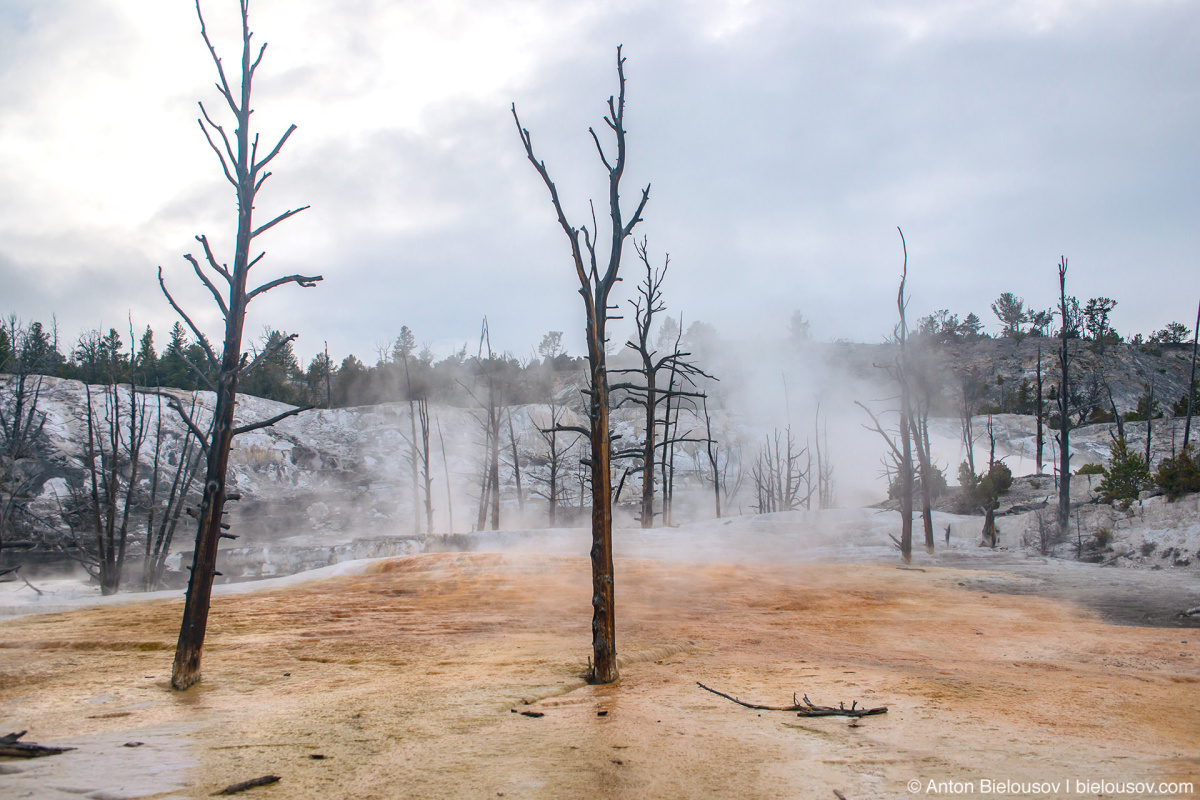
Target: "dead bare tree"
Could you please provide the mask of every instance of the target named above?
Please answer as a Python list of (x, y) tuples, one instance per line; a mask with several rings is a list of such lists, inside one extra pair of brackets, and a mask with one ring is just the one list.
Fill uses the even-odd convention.
[(9, 374), (8, 389), (0, 406), (0, 548), (10, 541), (15, 529), (27, 527), (17, 520), (24, 516), (31, 499), (30, 490), (40, 479), (40, 475), (28, 473), (18, 468), (18, 462), (33, 455), (36, 442), (42, 436), (47, 416), (39, 407), (44, 386), (44, 373), (51, 371), (51, 354), (57, 352), (57, 332), (52, 342), (38, 323), (23, 326), (15, 315), (10, 315), (4, 325), (9, 346), (9, 356), (0, 366), (0, 370)]
[[(196, 4), (201, 36), (213, 61), (218, 77), (217, 88), (237, 123), (232, 139), (200, 103), (201, 118), (197, 121), (237, 197), (238, 221), (232, 270), (218, 261), (205, 235), (197, 236), (207, 267), (228, 285), (224, 294), (191, 254), (184, 256), (214, 300), (224, 319), (224, 344), (220, 359), (205, 335), (168, 292), (159, 267), (159, 284), (169, 303), (192, 330), (205, 353), (209, 368), (216, 373), (216, 402), (210, 437), (197, 428), (195, 433), (206, 450), (207, 458), (203, 494), (198, 512), (198, 531), (171, 681), (173, 689), (184, 690), (201, 679), (200, 663), (216, 569), (217, 549), (222, 530), (229, 456), (233, 436), (268, 426), (306, 409), (292, 409), (272, 418), (235, 427), (234, 420), (238, 380), (295, 337), (282, 337), (275, 347), (264, 348), (252, 362), (242, 351), (245, 316), (249, 302), (274, 288), (291, 283), (310, 288), (323, 277), (294, 274), (276, 278), (248, 291), (249, 271), (263, 259), (263, 252), (251, 259), (250, 248), (255, 239), (309, 206), (290, 209), (256, 227), (253, 217), (257, 195), (272, 172), (265, 170), (277, 156), (296, 127), (290, 125), (271, 150), (260, 158), (259, 137), (250, 127), (252, 82), (266, 50), (264, 43), (254, 55), (249, 20), (249, 0), (240, 0), (241, 41), (240, 88), (231, 85), (220, 57), (210, 40), (198, 0)], [(191, 428), (196, 424), (185, 416), (184, 420)]]
[(524, 494), (521, 476), (520, 457), (517, 439), (512, 419), (512, 410), (510, 405), (507, 409), (507, 416), (510, 439), (510, 446), (512, 457), (512, 469), (514, 476), (518, 501), (518, 509), (523, 515), (524, 511)]
[[(662, 287), (670, 262), (670, 256), (666, 254), (661, 268), (652, 267), (647, 248), (647, 239), (634, 241), (635, 249), (645, 268), (645, 276), (638, 287), (637, 297), (629, 302), (635, 313), (635, 336), (624, 344), (638, 354), (641, 364), (638, 368), (613, 370), (613, 374), (638, 375), (640, 383), (624, 381), (611, 385), (612, 392), (624, 391), (626, 395), (618, 405), (631, 401), (643, 409), (645, 422), (643, 439), (639, 446), (614, 454), (614, 459), (629, 457), (638, 459), (642, 480), (640, 515), (642, 528), (653, 527), (655, 490), (654, 469), (657, 450), (661, 448), (666, 463), (668, 450), (681, 440), (670, 437), (672, 400), (677, 421), (680, 400), (685, 397), (694, 399), (706, 396), (702, 392), (681, 388), (684, 381), (694, 388), (698, 377), (713, 378), (686, 358), (692, 354), (680, 350), (678, 336), (673, 351), (661, 356), (650, 341), (655, 314), (666, 309), (662, 299)], [(657, 443), (658, 408), (661, 403), (668, 409), (665, 416), (663, 441)], [(662, 484), (664, 495), (664, 518), (668, 515), (669, 479), (665, 473)], [(668, 370), (671, 376), (666, 387), (659, 384), (659, 374)]]
[(823, 426), (821, 419), (821, 405), (818, 401), (814, 415), (814, 433), (813, 446), (816, 458), (815, 473), (816, 489), (819, 509), (829, 509), (834, 507), (834, 466), (829, 454), (827, 426), (827, 417)]
[(535, 473), (531, 473), (533, 481), (543, 486), (535, 486), (531, 489), (532, 493), (547, 500), (548, 508), (548, 525), (552, 528), (557, 526), (558, 507), (565, 494), (564, 474), (565, 470), (565, 460), (569, 454), (581, 441), (578, 433), (573, 434), (571, 440), (564, 446), (559, 436), (570, 429), (562, 424), (566, 410), (558, 401), (557, 397), (552, 392), (549, 404), (549, 417), (541, 423), (531, 418), (546, 446), (544, 459), (549, 472), (543, 477)]
[(1036, 397), (1035, 414), (1037, 430), (1036, 435), (1036, 468), (1038, 476), (1043, 474), (1044, 452), (1044, 409), (1043, 394), (1044, 394), (1041, 344), (1039, 343), (1037, 350), (1036, 383)]
[(423, 393), (417, 400), (417, 412), (420, 424), (420, 440), (421, 464), (426, 522), (426, 533), (433, 534), (432, 478), (431, 469), (429, 412), (427, 396)]
[(1059, 495), (1057, 519), (1059, 535), (1064, 538), (1069, 534), (1070, 498), (1070, 459), (1069, 442), (1071, 426), (1070, 391), (1070, 369), (1071, 357), (1069, 346), (1074, 320), (1065, 291), (1065, 283), (1068, 264), (1064, 255), (1058, 265), (1060, 292), (1059, 314), (1061, 319), (1060, 342), (1058, 355), (1059, 369), (1059, 385), (1056, 399), (1059, 421), (1059, 429), (1056, 436), (1059, 446)]
[(514, 103), (512, 113), (528, 158), (549, 191), (559, 224), (568, 239), (585, 309), (589, 370), (589, 422), (593, 544), (591, 550), (593, 581), (593, 661), (590, 678), (597, 683), (612, 683), (619, 678), (615, 631), (615, 593), (612, 548), (612, 493), (609, 385), (606, 361), (606, 324), (610, 317), (610, 293), (618, 277), (624, 242), (642, 219), (642, 213), (649, 198), (650, 185), (642, 189), (640, 202), (626, 223), (620, 201), (620, 183), (626, 166), (625, 91), (624, 59), (617, 47), (618, 96), (608, 99), (608, 115), (603, 119), (616, 138), (615, 160), (610, 160), (593, 128), (589, 130), (608, 175), (611, 234), (607, 263), (602, 271), (596, 249), (599, 232), (593, 208), (592, 226), (574, 227), (567, 219), (556, 188), (544, 163), (535, 156), (529, 131), (522, 127)]
[(1189, 443), (1191, 423), (1194, 412), (1196, 377), (1197, 355), (1198, 343), (1200, 343), (1200, 304), (1198, 307), (1196, 324), (1193, 332), (1193, 350), (1191, 364), (1190, 381), (1188, 387), (1188, 398), (1183, 445), (1183, 449), (1187, 448)]
[(443, 463), (446, 482), (448, 517), (448, 533), (454, 534), (453, 505), (452, 488), (448, 463), (448, 456), (445, 445), (444, 439), (440, 425), (440, 419), (434, 418), (438, 429), (440, 447), (443, 457)]
[(773, 513), (807, 507), (812, 494), (811, 461), (807, 447), (800, 448), (789, 424), (782, 430), (776, 429), (765, 437), (765, 442), (751, 468), (751, 478), (755, 487), (758, 513)]
[[(95, 544), (96, 572), (103, 596), (118, 593), (123, 575), (132, 513), (138, 502), (138, 478), (141, 452), (148, 432), (145, 396), (138, 396), (135, 378), (137, 373), (136, 352), (132, 343), (130, 359), (127, 364), (129, 385), (127, 392), (117, 385), (118, 353), (110, 351), (99, 399), (94, 396), (91, 385), (85, 382), (85, 407), (82, 412), (86, 422), (87, 437), (84, 461), (89, 480), (91, 526)], [(92, 336), (99, 340), (99, 332), (92, 332)]]
[(929, 430), (929, 419), (934, 397), (938, 388), (932, 375), (933, 367), (929, 360), (930, 353), (918, 347), (916, 357), (909, 359), (907, 364), (908, 384), (912, 401), (910, 430), (916, 452), (922, 505), (921, 512), (926, 551), (933, 554), (935, 546), (932, 521), (933, 494), (939, 483), (939, 476), (935, 477), (936, 466), (931, 453)]
[[(705, 420), (706, 440), (706, 447), (708, 459), (712, 475), (714, 493), (715, 515), (717, 519), (721, 519), (721, 475), (719, 467), (719, 449), (712, 435), (711, 419), (707, 405), (707, 396), (702, 401)], [(726, 465), (728, 462), (728, 457), (726, 457)]]
[(905, 286), (907, 277), (907, 249), (902, 232), (899, 228), (904, 254), (904, 261), (897, 299), (899, 318), (898, 332), (899, 354), (897, 364), (897, 372), (901, 392), (900, 433), (902, 456), (897, 464), (901, 490), (900, 506), (901, 520), (901, 551), (903, 560), (908, 564), (911, 560), (913, 485), (911, 420), (912, 409), (910, 381), (906, 349), (907, 339)]
[[(189, 500), (204, 454), (204, 450), (192, 429), (186, 425), (178, 453), (174, 455), (175, 467), (164, 501), (161, 517), (155, 521), (157, 488), (152, 493), (151, 511), (147, 524), (143, 571), (143, 591), (153, 591), (161, 587), (167, 560), (176, 530)], [(165, 432), (162, 425), (162, 413), (160, 405), (156, 438), (155, 481), (157, 485), (160, 459), (158, 453), (163, 441)], [(185, 412), (190, 420), (198, 420), (198, 400), (193, 394), (189, 409)], [(168, 404), (181, 402), (177, 397), (166, 395)], [(160, 404), (165, 394), (159, 392), (158, 396)]]
[[(486, 391), (482, 397), (477, 396), (471, 387), (462, 386), (479, 405), (484, 416), (477, 418), (484, 433), (484, 460), (482, 465), (481, 488), (476, 530), (482, 530), (486, 522), (489, 506), (491, 511), (491, 530), (498, 530), (500, 517), (499, 444), (501, 413), (496, 375), (497, 358), (490, 344), (490, 333), (486, 316), (482, 324), (479, 348), (476, 360), (478, 375), (484, 380)], [(487, 355), (484, 360), (485, 346)]]
[[(416, 398), (414, 394), (409, 368), (407, 352), (402, 357), (405, 374), (406, 385), (410, 415), (410, 424), (411, 436), (408, 440), (409, 448), (412, 485), (413, 511), (413, 534), (420, 534), (420, 520), (419, 473), (420, 449), (418, 444)], [(428, 461), (426, 447), (426, 474)], [(427, 528), (427, 533), (432, 533), (431, 528)]]

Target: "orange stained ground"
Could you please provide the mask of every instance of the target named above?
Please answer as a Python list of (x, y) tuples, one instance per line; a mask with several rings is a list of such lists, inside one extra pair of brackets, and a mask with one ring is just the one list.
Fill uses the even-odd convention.
[[(589, 565), (582, 558), (480, 554), (427, 554), (377, 563), (367, 573), (214, 600), (201, 684), (182, 694), (167, 689), (181, 603), (160, 601), (21, 618), (0, 624), (0, 725), (42, 743), (90, 742), (92, 747), (46, 760), (44, 785), (102, 789), (117, 776), (165, 763), (160, 787), (123, 796), (204, 797), (228, 784), (270, 773), (282, 780), (243, 798), (835, 798), (910, 797), (908, 781), (921, 780), (920, 796), (1033, 796), (981, 792), (982, 782), (1173, 781), (1200, 783), (1200, 636), (1196, 630), (1117, 627), (1059, 600), (972, 591), (962, 572), (874, 565), (705, 565), (617, 560), (618, 631), (623, 680), (614, 686), (587, 687), (580, 678), (590, 649)], [(859, 721), (745, 709), (697, 688), (697, 681), (753, 702), (789, 705), (795, 692), (823, 705), (887, 705), (889, 713)], [(970, 784), (976, 791), (951, 795), (928, 790), (930, 781)], [(0, 771), (0, 790), (30, 785)], [(111, 744), (140, 736), (149, 744), (136, 750)], [(157, 773), (137, 776), (153, 786)], [(513, 711), (543, 711), (536, 719)]]

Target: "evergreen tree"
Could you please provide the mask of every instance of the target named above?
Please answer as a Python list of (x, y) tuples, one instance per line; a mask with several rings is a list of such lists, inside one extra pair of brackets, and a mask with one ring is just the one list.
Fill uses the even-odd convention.
[(274, 329), (264, 331), (259, 353), (268, 353), (241, 382), (240, 391), (243, 393), (287, 403), (294, 404), (299, 400), (296, 390), (292, 384), (292, 378), (300, 374), (290, 339), (286, 333)]
[(196, 377), (185, 361), (185, 352), (188, 346), (186, 333), (181, 323), (176, 321), (171, 329), (169, 342), (158, 365), (159, 369), (159, 377), (161, 385), (178, 388), (194, 388)]
[(402, 326), (400, 334), (397, 338), (392, 350), (391, 358), (393, 362), (399, 364), (412, 356), (416, 349), (416, 343), (415, 336), (408, 326)]
[(1110, 450), (1109, 464), (1105, 471), (1105, 476), (1097, 488), (1099, 493), (1106, 502), (1122, 501), (1127, 504), (1137, 499), (1141, 491), (1150, 485), (1150, 472), (1146, 460), (1140, 453), (1130, 450), (1124, 437), (1120, 436), (1114, 440)]
[(1029, 316), (1024, 306), (1024, 300), (1009, 292), (1004, 292), (991, 306), (992, 310), (1003, 325), (1002, 335), (1010, 338), (1019, 339), (1023, 337), (1025, 332), (1022, 326), (1029, 321)]
[(158, 376), (158, 360), (153, 341), (153, 331), (149, 325), (141, 338), (136, 360), (137, 367), (136, 378), (139, 384), (145, 386), (158, 386), (160, 382)]

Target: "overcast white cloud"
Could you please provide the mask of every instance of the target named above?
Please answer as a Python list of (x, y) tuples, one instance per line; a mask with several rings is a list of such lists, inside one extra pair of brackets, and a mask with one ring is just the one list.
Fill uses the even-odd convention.
[[(672, 253), (668, 307), (735, 337), (782, 335), (793, 308), (811, 317), (817, 337), (876, 340), (889, 330), (900, 259), (897, 224), (908, 237), (914, 311), (975, 311), (991, 323), (988, 303), (1004, 290), (1049, 307), (1059, 254), (1071, 259), (1070, 290), (1083, 298), (1105, 294), (1121, 301), (1113, 319), (1119, 330), (1148, 332), (1175, 318), (1191, 324), (1200, 292), (1200, 155), (1200, 4), (1180, 2), (787, 2), (715, 0), (660, 2), (253, 0), (252, 23), (259, 40), (270, 42), (256, 88), (255, 117), (266, 139), (298, 124), (260, 201), (260, 214), (308, 203), (313, 208), (264, 237), (263, 273), (321, 272), (326, 280), (314, 290), (279, 290), (253, 310), (249, 331), (267, 324), (300, 333), (299, 351), (310, 356), (327, 339), (335, 357), (353, 352), (365, 360), (404, 325), (444, 348), (472, 337), (486, 313), (498, 344), (526, 356), (545, 330), (562, 330), (579, 353), (581, 315), (566, 245), (538, 179), (524, 159), (508, 108), (514, 100), (577, 219), (605, 187), (586, 128), (597, 124), (615, 84), (615, 45), (628, 56), (630, 160), (625, 196), (653, 183), (644, 227), (653, 251)], [(4, 0), (0, 19), (0, 310), (46, 320), (55, 312), (65, 335), (99, 325), (153, 324), (162, 340), (173, 319), (154, 282), (158, 264), (194, 309), (210, 308), (183, 258), (198, 232), (225, 246), (233, 236), (233, 197), (195, 123), (197, 99), (217, 110), (214, 76), (190, 3), (135, 0)], [(236, 61), (235, 1), (209, 0), (205, 14), (227, 61)]]

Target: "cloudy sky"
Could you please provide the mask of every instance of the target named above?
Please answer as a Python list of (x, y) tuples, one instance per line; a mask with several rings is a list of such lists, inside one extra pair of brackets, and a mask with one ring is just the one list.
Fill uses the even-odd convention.
[[(406, 324), (443, 353), (473, 337), (487, 314), (496, 346), (527, 357), (544, 331), (563, 330), (570, 350), (582, 351), (581, 305), (566, 243), (540, 181), (524, 156), (508, 107), (515, 101), (577, 224), (585, 221), (588, 198), (605, 198), (605, 178), (587, 132), (616, 88), (615, 47), (625, 45), (630, 159), (623, 196), (633, 204), (642, 185), (653, 184), (643, 227), (652, 252), (672, 254), (666, 299), (671, 312), (711, 323), (727, 338), (782, 337), (794, 308), (810, 317), (816, 338), (877, 341), (890, 331), (901, 256), (897, 225), (908, 238), (912, 312), (974, 311), (995, 329), (989, 302), (1010, 290), (1042, 309), (1053, 303), (1058, 257), (1068, 256), (1070, 293), (1117, 298), (1117, 330), (1148, 333), (1174, 319), (1192, 326), (1200, 288), (1200, 3), (1033, 0), (864, 1), (700, 0), (577, 2), (553, 0), (252, 0), (252, 28), (268, 48), (255, 88), (255, 123), (266, 140), (298, 125), (259, 200), (258, 217), (308, 203), (312, 208), (259, 239), (268, 256), (256, 270), (261, 280), (295, 272), (324, 275), (317, 289), (282, 288), (254, 304), (247, 330), (257, 335), (265, 324), (299, 333), (302, 358), (328, 344), (335, 359), (352, 351), (366, 362)], [(221, 109), (194, 9), (186, 0), (0, 0), (0, 311), (47, 321), (54, 313), (66, 339), (85, 328), (153, 324), (161, 344), (174, 319), (155, 282), (157, 268), (208, 330), (218, 329), (216, 313), (184, 259), (204, 232), (230, 261), (235, 200), (197, 126), (197, 101)], [(237, 61), (236, 1), (208, 0), (205, 17), (228, 64)], [(637, 263), (629, 259), (621, 297), (632, 291)]]

